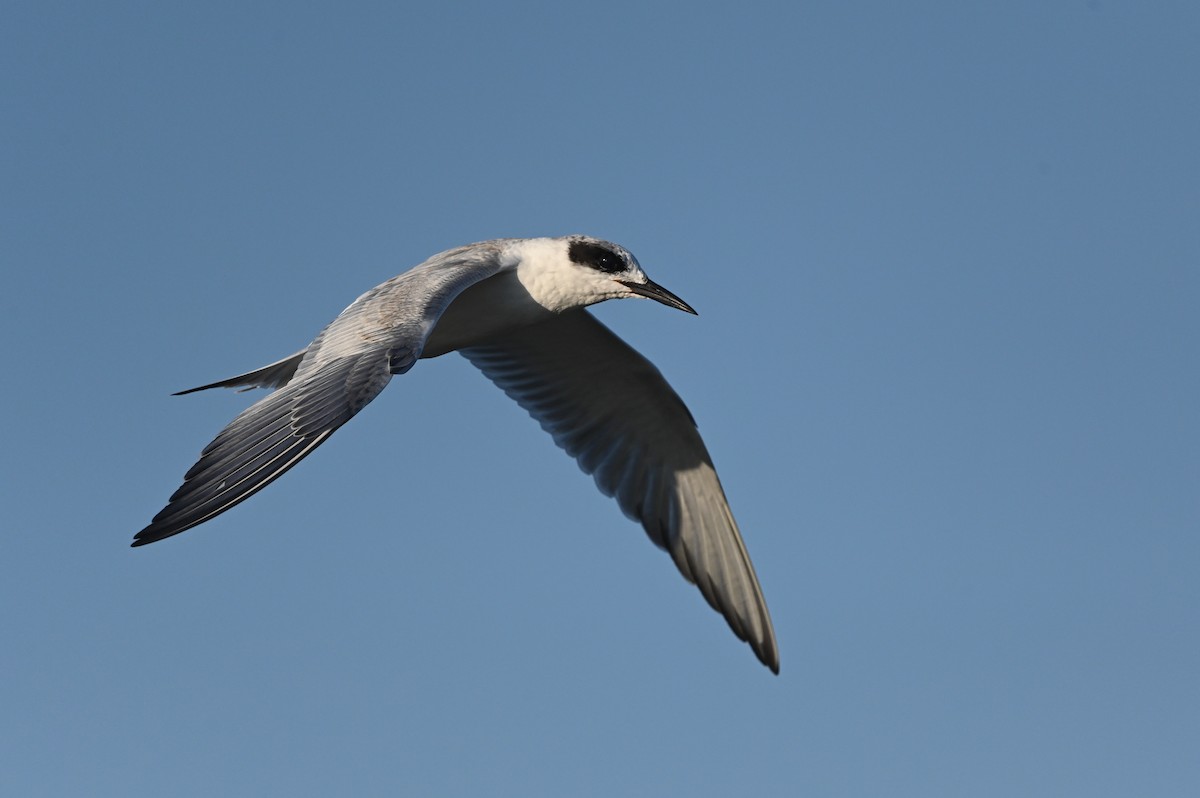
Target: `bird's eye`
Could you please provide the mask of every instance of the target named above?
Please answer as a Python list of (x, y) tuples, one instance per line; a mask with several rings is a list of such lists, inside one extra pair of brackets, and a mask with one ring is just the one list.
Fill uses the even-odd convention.
[(570, 243), (569, 252), (569, 258), (575, 263), (607, 273), (617, 273), (625, 271), (627, 267), (623, 259), (617, 253), (606, 247), (596, 244), (580, 241)]

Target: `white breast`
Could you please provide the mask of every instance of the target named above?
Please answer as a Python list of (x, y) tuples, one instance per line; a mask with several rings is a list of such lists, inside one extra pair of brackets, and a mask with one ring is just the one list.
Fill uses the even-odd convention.
[(537, 302), (518, 278), (516, 270), (505, 270), (464, 290), (443, 313), (426, 342), (422, 357), (435, 357), (462, 348), (483, 343), (496, 336), (549, 318), (553, 312)]

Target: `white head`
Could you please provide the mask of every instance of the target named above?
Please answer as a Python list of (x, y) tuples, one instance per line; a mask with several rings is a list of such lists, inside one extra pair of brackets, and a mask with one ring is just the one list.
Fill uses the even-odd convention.
[(550, 310), (558, 312), (615, 298), (644, 297), (690, 313), (696, 313), (687, 303), (648, 278), (633, 255), (621, 246), (602, 240), (581, 235), (513, 240), (503, 255), (515, 265), (517, 278), (537, 303)]

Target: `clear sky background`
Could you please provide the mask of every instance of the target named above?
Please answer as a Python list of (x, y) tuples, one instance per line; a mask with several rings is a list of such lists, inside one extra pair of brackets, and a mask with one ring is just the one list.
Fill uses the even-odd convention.
[[(4, 357), (0, 595), (0, 793), (5, 795), (1186, 796), (1200, 795), (1200, 153), (1200, 6), (1193, 2), (587, 4), (61, 3), (4, 2), (0, 27), (0, 230)], [(577, 232), (628, 245), (652, 276), (700, 310), (696, 318), (647, 302), (608, 303), (596, 314), (660, 366), (697, 417), (742, 527), (776, 623), (783, 673), (773, 677), (651, 544), (523, 412), (456, 355), (419, 363), (297, 470), (219, 520), (147, 549), (127, 548), (213, 435), (255, 396), (219, 391), (174, 399), (170, 392), (249, 370), (297, 350), (362, 291), (446, 248), (484, 238)]]

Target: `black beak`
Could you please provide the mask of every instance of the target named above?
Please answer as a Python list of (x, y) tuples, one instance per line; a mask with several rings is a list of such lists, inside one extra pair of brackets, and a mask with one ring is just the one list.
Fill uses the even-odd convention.
[(635, 294), (652, 299), (668, 306), (693, 314), (698, 315), (694, 309), (680, 298), (661, 286), (647, 279), (645, 283), (621, 280), (616, 280), (631, 290)]

